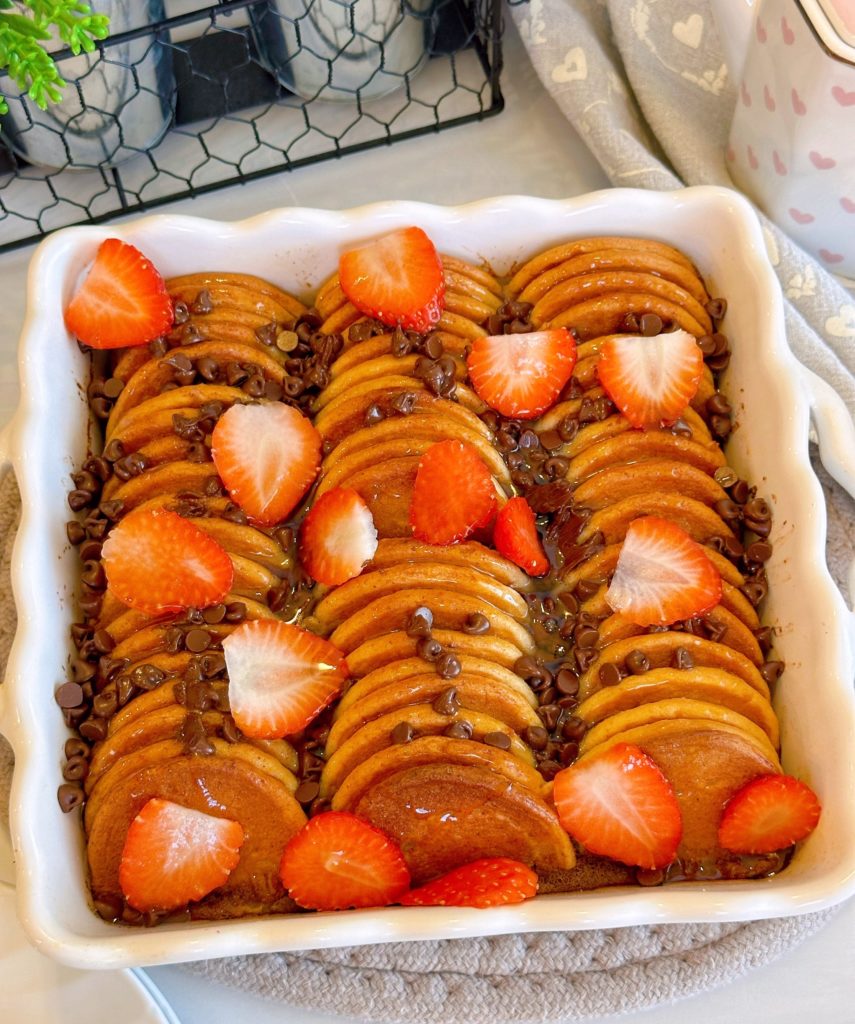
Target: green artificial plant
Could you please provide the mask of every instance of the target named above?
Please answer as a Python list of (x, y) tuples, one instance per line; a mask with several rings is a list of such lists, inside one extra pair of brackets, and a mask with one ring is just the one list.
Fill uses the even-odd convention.
[[(65, 83), (54, 60), (44, 48), (43, 43), (57, 37), (76, 55), (94, 48), (94, 40), (106, 38), (110, 19), (105, 15), (93, 14), (88, 4), (74, 0), (0, 0), (0, 71), (6, 70), (9, 76), (41, 109), (45, 109), (49, 102), (58, 102)], [(7, 112), (8, 108), (4, 97), (0, 94), (0, 114)]]

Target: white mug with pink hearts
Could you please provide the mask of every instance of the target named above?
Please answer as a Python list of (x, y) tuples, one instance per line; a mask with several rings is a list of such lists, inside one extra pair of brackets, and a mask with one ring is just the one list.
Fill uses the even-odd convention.
[(727, 150), (728, 167), (734, 181), (764, 212), (832, 272), (855, 279), (855, 0), (712, 0), (729, 68), (739, 89)]

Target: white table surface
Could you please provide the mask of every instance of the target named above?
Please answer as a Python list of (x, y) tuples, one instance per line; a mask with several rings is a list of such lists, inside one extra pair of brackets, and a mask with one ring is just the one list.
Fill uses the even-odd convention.
[[(296, 205), (341, 209), (383, 199), (416, 199), (444, 204), (456, 204), (495, 195), (516, 193), (561, 198), (609, 186), (605, 176), (538, 81), (517, 38), (510, 31), (506, 45), (505, 112), (487, 121), (347, 157), (345, 162), (331, 161), (162, 208), (233, 221), (271, 207)], [(855, 971), (851, 960), (855, 943), (855, 901), (850, 901), (821, 932), (776, 962), (718, 990), (672, 1006), (662, 1006), (622, 1018), (640, 1024), (682, 1024), (688, 1017), (695, 1024), (760, 1020), (766, 1024), (800, 1024), (809, 1019), (822, 1024), (851, 1024), (855, 1019)], [(342, 1018), (304, 1012), (239, 993), (190, 976), (179, 967), (152, 968), (148, 974), (162, 990), (182, 1024), (230, 1024), (250, 1020), (255, 1024), (344, 1024)], [(9, 418), (17, 402), (16, 343), (23, 319), (26, 268), (31, 250), (26, 249), (0, 256), (3, 301), (0, 305), (0, 423)], [(107, 1019), (91, 1004), (78, 1020), (66, 1014), (14, 1024), (100, 1024)], [(3, 988), (16, 984), (0, 960), (0, 1006)]]

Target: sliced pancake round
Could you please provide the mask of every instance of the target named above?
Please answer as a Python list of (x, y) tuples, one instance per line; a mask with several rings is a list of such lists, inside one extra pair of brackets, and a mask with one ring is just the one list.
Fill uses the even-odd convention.
[(701, 303), (690, 293), (674, 282), (655, 275), (636, 270), (611, 270), (573, 276), (555, 285), (537, 300), (531, 313), (531, 322), (537, 326), (551, 322), (567, 310), (600, 298), (637, 294), (663, 300), (681, 309), (708, 334), (712, 332), (712, 321)]
[(687, 668), (702, 667), (717, 668), (737, 676), (768, 700), (769, 688), (756, 666), (745, 656), (724, 645), (687, 633), (668, 631), (643, 635), (616, 641), (601, 650), (597, 658), (580, 677), (579, 699), (581, 703), (602, 687), (599, 670), (607, 663), (614, 664), (622, 668), (628, 655), (634, 651), (639, 651), (648, 659), (650, 668), (671, 668), (682, 650), (693, 664), (687, 664)]
[(487, 714), (468, 708), (462, 708), (453, 716), (437, 713), (430, 704), (418, 704), (397, 709), (366, 723), (341, 744), (328, 759), (320, 778), (320, 796), (325, 799), (337, 790), (349, 773), (375, 753), (397, 742), (394, 735), (395, 727), (404, 726), (412, 730), (412, 738), (441, 735), (454, 725), (470, 727), (472, 741), (483, 742), (486, 736), (505, 736), (509, 753), (529, 765), (535, 765), (531, 750), (506, 723)]
[[(455, 763), (422, 763), (377, 779), (370, 788), (341, 806), (375, 825), (400, 844), (415, 886), (479, 858), (502, 856), (526, 862), (540, 871), (567, 870), (575, 864), (574, 850), (555, 813), (540, 796), (505, 779), (487, 766)], [(341, 788), (332, 801), (335, 805)]]
[[(254, 307), (259, 313), (267, 311), (259, 305), (264, 299), (270, 300), (295, 319), (306, 312), (306, 307), (292, 295), (266, 280), (252, 275), (219, 271), (213, 272), (208, 271), (172, 277), (166, 281), (166, 288), (174, 298), (191, 302), (195, 301), (201, 291), (208, 291), (213, 303), (218, 289), (243, 289), (252, 297), (247, 301), (255, 303)], [(235, 304), (241, 304), (246, 301), (240, 292), (235, 291)]]
[(457, 594), (420, 588), (412, 588), (374, 600), (337, 627), (329, 639), (347, 655), (367, 640), (392, 631), (405, 630), (410, 617), (418, 607), (429, 606), (432, 610), (435, 629), (461, 631), (470, 617), (479, 614), (486, 616), (490, 622), (492, 635), (509, 641), (528, 654), (534, 650), (534, 641), (528, 630), (515, 619), (479, 598), (465, 594)]
[(104, 500), (118, 500), (122, 502), (124, 511), (129, 511), (158, 494), (176, 495), (180, 493), (193, 492), (204, 493), (206, 486), (216, 483), (217, 487), (222, 485), (211, 462), (173, 461), (157, 465), (126, 481), (122, 481), (117, 477), (112, 478), (104, 489)]
[[(173, 382), (176, 368), (169, 361), (178, 353), (173, 352), (159, 359), (151, 359), (132, 376), (118, 397), (111, 411), (106, 430), (110, 435), (127, 411), (143, 402), (160, 394), (165, 386)], [(177, 350), (195, 366), (203, 359), (211, 359), (221, 366), (229, 362), (253, 363), (266, 379), (281, 384), (287, 374), (281, 364), (268, 354), (237, 343), (223, 340), (212, 340)]]
[[(485, 446), (492, 447), (493, 436), (491, 431), (478, 417), (454, 403), (439, 399), (424, 392), (414, 395), (417, 410), (407, 416), (387, 413), (385, 419), (367, 426), (362, 420), (324, 459), (323, 468), (325, 473), (335, 469), (339, 462), (367, 449), (386, 442), (417, 438), (438, 441), (450, 438), (469, 442), (480, 450)], [(448, 409), (449, 405), (454, 409), (454, 414)]]
[(591, 445), (572, 458), (567, 473), (567, 479), (574, 484), (579, 484), (597, 472), (611, 466), (638, 462), (650, 459), (665, 458), (687, 463), (711, 475), (727, 463), (719, 446), (712, 442), (704, 443), (664, 431), (641, 431), (631, 430), (605, 439)]
[(581, 342), (623, 330), (628, 316), (633, 315), (638, 318), (648, 314), (657, 314), (665, 325), (675, 324), (697, 338), (709, 333), (703, 325), (682, 306), (663, 297), (645, 292), (628, 292), (624, 291), (605, 294), (570, 305), (548, 319), (532, 319), (532, 323), (540, 329), (572, 328)]
[(326, 630), (332, 629), (374, 600), (403, 590), (418, 587), (471, 595), (482, 599), (520, 621), (526, 620), (528, 613), (527, 603), (515, 590), (476, 569), (461, 565), (422, 562), (411, 564), (401, 564), (382, 569), (371, 569), (335, 588), (318, 602), (312, 613)]
[[(442, 647), (444, 651), (459, 655), (467, 655), (488, 660), (510, 671), (524, 653), (530, 653), (531, 645), (527, 643), (525, 651), (512, 642), (491, 633), (484, 635), (473, 635), (457, 630), (434, 628), (431, 635)], [(393, 662), (416, 657), (418, 640), (401, 631), (396, 631), (367, 639), (353, 649), (347, 656), (348, 667), (352, 675), (358, 679)]]
[[(333, 449), (366, 426), (366, 415), (369, 408), (376, 405), (386, 420), (396, 418), (408, 419), (396, 411), (393, 402), (401, 395), (412, 395), (413, 413), (430, 412), (457, 420), (467, 426), (474, 426), (473, 421), (480, 422), (470, 409), (461, 404), (436, 397), (412, 378), (394, 377), (394, 383), (375, 381), (374, 386), (357, 394), (349, 393), (326, 408), (315, 419), (314, 424), (328, 448)], [(491, 436), (488, 428), (484, 427), (483, 431), (486, 437)]]
[[(705, 625), (710, 627), (712, 635), (717, 636), (717, 642), (729, 647), (746, 657), (760, 668), (764, 660), (759, 644), (751, 631), (735, 616), (719, 605), (715, 607), (701, 617)], [(646, 634), (646, 628), (631, 622), (615, 612), (599, 624), (599, 643), (603, 648), (619, 640)]]
[(702, 307), (710, 300), (701, 279), (694, 270), (679, 262), (651, 250), (641, 251), (625, 248), (604, 248), (567, 259), (544, 271), (532, 280), (519, 295), (519, 301), (534, 304), (550, 290), (565, 281), (578, 276), (617, 271), (634, 271), (652, 274), (677, 285), (690, 293)]
[[(138, 747), (107, 764), (88, 788), (84, 817), (85, 830), (90, 831), (113, 786), (123, 779), (166, 760), (190, 753), (178, 737), (173, 736), (159, 739)], [(230, 756), (236, 757), (283, 786), (288, 793), (294, 794), (300, 782), (291, 770), (276, 756), (254, 742), (231, 743), (210, 733), (207, 738), (212, 753), (193, 755), (202, 758)]]
[(710, 507), (728, 497), (726, 491), (708, 474), (685, 462), (666, 459), (652, 459), (644, 462), (611, 466), (589, 477), (575, 489), (573, 497), (575, 506), (595, 511), (615, 502), (631, 497), (655, 491), (670, 491), (701, 502)]
[[(200, 407), (210, 403), (218, 403), (224, 407), (252, 401), (242, 389), (214, 384), (195, 384), (167, 391), (146, 400), (128, 410), (124, 416), (113, 425), (106, 437), (107, 442), (114, 440), (120, 441), (127, 452), (131, 451), (154, 438), (172, 431), (172, 415), (196, 415)], [(168, 418), (169, 430), (161, 430), (164, 417)]]
[[(317, 413), (341, 395), (361, 384), (395, 375), (415, 377), (416, 366), (423, 356), (415, 353), (399, 357), (389, 354), (363, 360), (332, 378), (328, 386), (318, 395), (313, 404), (313, 410)], [(455, 364), (455, 375), (457, 380), (465, 380), (467, 374), (466, 365), (462, 359), (451, 357)]]
[[(334, 720), (369, 694), (387, 685), (400, 684), (412, 678), (424, 675), (428, 666), (421, 657), (409, 657), (387, 663), (362, 676), (346, 691), (336, 704)], [(521, 678), (509, 669), (485, 657), (458, 652), (457, 657), (461, 667), (461, 674), (482, 677), (492, 682), (497, 688), (502, 687), (516, 691), (535, 708), (539, 705), (534, 692), (524, 683), (520, 688)], [(472, 644), (476, 652), (482, 649)], [(453, 680), (447, 685), (454, 685)]]
[(203, 900), (206, 908), (227, 917), (255, 913), (285, 896), (277, 871), (284, 846), (307, 820), (299, 804), (281, 783), (241, 760), (232, 749), (214, 757), (180, 756), (162, 761), (124, 778), (110, 788), (88, 835), (87, 854), (93, 900), (113, 903), (123, 899), (118, 870), (129, 825), (148, 801), (155, 796), (207, 814), (238, 820), (244, 829), (245, 840), (240, 852), (240, 859), (225, 884)]
[(601, 251), (629, 250), (642, 259), (649, 253), (686, 267), (693, 273), (697, 273), (689, 259), (679, 250), (664, 243), (652, 239), (623, 236), (603, 236), (583, 238), (567, 241), (540, 252), (522, 264), (515, 272), (505, 289), (509, 297), (516, 298), (531, 281), (552, 268), (580, 256)]
[[(582, 760), (594, 758), (616, 743), (629, 743), (637, 746), (654, 760), (673, 788), (681, 810), (683, 832), (677, 856), (683, 863), (684, 871), (714, 877), (719, 864), (723, 862), (730, 866), (729, 877), (733, 877), (734, 857), (718, 846), (717, 833), (723, 808), (734, 793), (752, 779), (760, 775), (780, 773), (781, 769), (777, 756), (769, 757), (768, 745), (762, 748), (742, 730), (722, 722), (673, 720), (658, 722), (628, 730), (593, 748), (585, 754)], [(743, 863), (746, 876), (751, 872), (750, 858)]]
[(372, 569), (381, 569), (406, 563), (438, 563), (465, 566), (491, 576), (499, 582), (520, 590), (530, 586), (530, 579), (526, 573), (512, 562), (492, 549), (475, 541), (462, 542), (454, 545), (432, 545), (410, 538), (406, 539), (388, 539), (380, 541), (370, 564)]
[(649, 702), (680, 698), (686, 698), (722, 705), (748, 718), (763, 729), (775, 749), (779, 747), (779, 728), (777, 719), (767, 699), (737, 676), (716, 668), (699, 667), (686, 670), (667, 668), (654, 669), (636, 676), (628, 676), (616, 685), (603, 687), (577, 707), (574, 713), (591, 726), (608, 717)]
[[(366, 723), (390, 712), (416, 704), (431, 704), (452, 689), (456, 694), (456, 702), (463, 708), (483, 713), (497, 719), (519, 734), (523, 733), (526, 728), (539, 726), (540, 720), (531, 703), (526, 684), (519, 678), (514, 686), (497, 683), (488, 677), (463, 673), (451, 680), (444, 679), (435, 672), (411, 677), (376, 688), (341, 712), (332, 724), (325, 746), (326, 757), (334, 754), (343, 743)], [(451, 724), (453, 716), (449, 715), (447, 724)]]
[(733, 537), (732, 530), (719, 515), (703, 503), (673, 492), (654, 492), (643, 494), (636, 494), (613, 503), (593, 513), (580, 532), (578, 542), (583, 545), (596, 534), (602, 534), (606, 544), (616, 543), (623, 539), (632, 521), (642, 516), (657, 516), (675, 523), (694, 539), (703, 544), (715, 537)]
[(680, 697), (648, 702), (613, 714), (591, 727), (580, 742), (580, 755), (620, 734), (632, 729), (657, 722), (674, 720), (695, 721), (706, 720), (727, 724), (744, 732), (773, 761), (778, 756), (766, 732), (751, 719), (723, 705), (690, 698)]

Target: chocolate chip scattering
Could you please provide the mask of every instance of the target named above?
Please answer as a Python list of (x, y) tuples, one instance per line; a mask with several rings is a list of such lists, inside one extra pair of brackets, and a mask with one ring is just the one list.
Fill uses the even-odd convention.
[(436, 662), (439, 657), (443, 653), (441, 644), (430, 636), (419, 639), (416, 645), (416, 652), (419, 657), (430, 663)]
[(433, 624), (433, 614), (429, 607), (421, 606), (414, 610), (408, 621), (406, 631), (408, 636), (412, 638), (417, 638), (430, 637), (431, 631)]
[(461, 673), (461, 664), (459, 660), (453, 653), (445, 652), (437, 659), (435, 664), (436, 672), (441, 678), (448, 679), (456, 678)]
[(82, 705), (84, 700), (83, 690), (80, 684), (76, 682), (67, 682), (60, 686), (55, 693), (55, 699), (60, 708), (67, 709), (71, 709), (76, 708)]
[(438, 696), (433, 703), (433, 709), (439, 714), (451, 717), (455, 716), (461, 708), (457, 696), (457, 689), (454, 687), (449, 687)]
[(445, 729), (443, 735), (449, 738), (466, 740), (471, 739), (473, 732), (473, 726), (467, 721), (463, 720), (459, 720), (454, 722)]
[(469, 615), (466, 620), (463, 626), (463, 632), (472, 635), (482, 635), (490, 631), (491, 626), (490, 622), (486, 615), (477, 612)]
[(66, 782), (59, 786), (57, 793), (58, 801), (61, 809), (64, 813), (68, 813), (83, 804), (85, 798), (82, 786), (77, 782)]
[(405, 744), (411, 742), (415, 736), (415, 732), (413, 726), (409, 722), (403, 721), (397, 723), (391, 731), (391, 739), (393, 744)]

